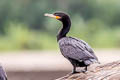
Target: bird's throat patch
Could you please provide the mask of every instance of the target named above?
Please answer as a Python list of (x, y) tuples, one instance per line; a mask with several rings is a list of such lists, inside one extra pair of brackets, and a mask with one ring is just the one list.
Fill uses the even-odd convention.
[(60, 19), (61, 17), (60, 16), (56, 16), (56, 19)]

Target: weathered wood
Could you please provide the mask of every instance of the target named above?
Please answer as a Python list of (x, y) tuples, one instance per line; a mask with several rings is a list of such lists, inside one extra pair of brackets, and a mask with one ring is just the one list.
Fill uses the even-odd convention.
[(67, 75), (61, 78), (55, 80), (120, 80), (120, 61), (114, 61), (116, 62), (106, 63), (108, 64), (96, 65), (98, 66), (92, 65), (90, 66), (88, 71), (85, 73), (79, 73), (71, 75)]

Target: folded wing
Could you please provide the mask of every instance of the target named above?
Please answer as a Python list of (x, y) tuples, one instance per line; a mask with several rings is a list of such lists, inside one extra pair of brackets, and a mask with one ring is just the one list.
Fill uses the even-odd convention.
[(62, 53), (64, 57), (69, 58), (71, 58), (79, 61), (80, 62), (85, 61), (83, 62), (87, 65), (89, 65), (95, 62), (98, 62), (98, 60), (94, 53), (92, 49), (87, 43), (82, 40), (81, 40), (74, 38), (68, 37), (64, 37), (66, 38), (61, 38), (63, 39), (59, 40), (59, 45), (61, 52)]

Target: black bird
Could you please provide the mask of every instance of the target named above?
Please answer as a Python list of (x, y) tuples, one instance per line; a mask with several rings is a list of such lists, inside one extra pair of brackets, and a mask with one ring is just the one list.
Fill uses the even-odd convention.
[(91, 65), (90, 64), (98, 62), (98, 59), (95, 55), (92, 49), (85, 41), (77, 39), (78, 38), (67, 37), (66, 35), (69, 31), (71, 26), (71, 22), (70, 18), (66, 13), (60, 12), (55, 12), (54, 14), (50, 14), (46, 13), (45, 16), (52, 17), (52, 18), (56, 18), (57, 20), (61, 21), (63, 25), (60, 31), (57, 36), (57, 40), (59, 44), (60, 50), (63, 56), (69, 60), (73, 66), (73, 72), (71, 73), (79, 73), (76, 71), (76, 67), (85, 67), (85, 69), (80, 71), (85, 72), (87, 71), (87, 66)]
[(6, 73), (1, 65), (0, 66), (0, 80), (7, 80), (7, 76)]

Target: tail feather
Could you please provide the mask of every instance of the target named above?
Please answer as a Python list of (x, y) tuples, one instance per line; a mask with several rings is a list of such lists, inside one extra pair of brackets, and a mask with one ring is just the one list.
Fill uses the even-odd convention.
[(99, 63), (100, 65), (100, 62), (95, 59), (90, 59), (83, 62), (87, 65), (89, 65), (95, 63)]

